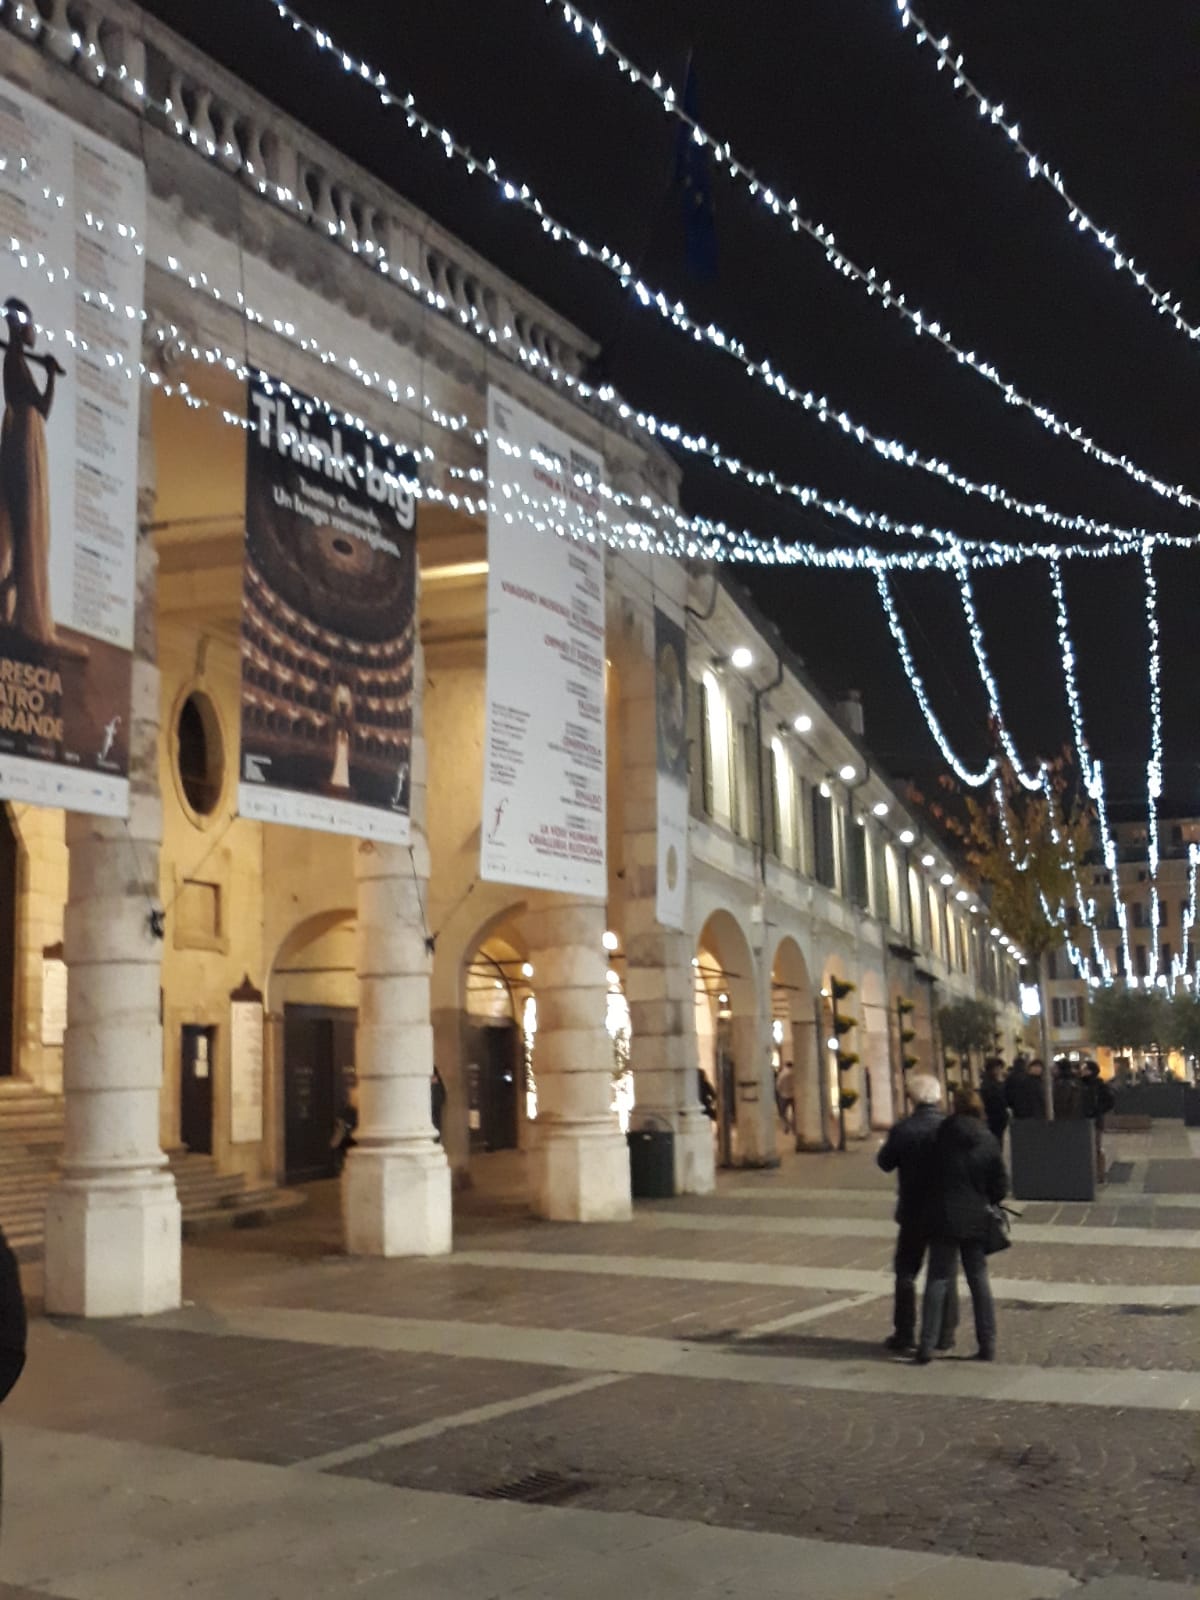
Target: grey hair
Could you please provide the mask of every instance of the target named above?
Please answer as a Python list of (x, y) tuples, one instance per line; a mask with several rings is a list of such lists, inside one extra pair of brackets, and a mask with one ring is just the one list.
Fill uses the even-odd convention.
[(915, 1106), (929, 1105), (936, 1106), (942, 1101), (942, 1090), (940, 1082), (933, 1075), (917, 1074), (909, 1079), (907, 1086), (907, 1095)]

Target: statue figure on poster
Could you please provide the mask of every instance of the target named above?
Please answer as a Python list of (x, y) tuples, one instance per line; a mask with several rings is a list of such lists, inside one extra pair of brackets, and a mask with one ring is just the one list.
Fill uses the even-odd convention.
[[(28, 305), (13, 297), (3, 304), (8, 337), (0, 345), (4, 349), (3, 368), (4, 414), (0, 434), (0, 623), (8, 623), (37, 644), (59, 645), (51, 610), (49, 564), (51, 530), (49, 473), (46, 426), (54, 401), (56, 380), (66, 372), (52, 354), (35, 354), (36, 327)], [(39, 388), (32, 367), (41, 366), (47, 375), (44, 388)]]

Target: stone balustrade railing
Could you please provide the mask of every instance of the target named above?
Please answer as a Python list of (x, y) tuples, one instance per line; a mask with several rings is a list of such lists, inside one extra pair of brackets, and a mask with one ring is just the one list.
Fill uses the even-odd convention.
[(372, 269), (505, 351), (522, 349), (553, 370), (577, 378), (597, 351), (577, 330), (385, 186), (127, 0), (0, 0), (0, 23), (96, 87), (109, 92), (158, 127), (257, 191), (265, 201), (303, 219)]

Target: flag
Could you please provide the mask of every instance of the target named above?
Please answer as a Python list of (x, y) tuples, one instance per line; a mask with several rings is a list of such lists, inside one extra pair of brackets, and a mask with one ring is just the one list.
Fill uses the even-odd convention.
[[(697, 143), (690, 123), (681, 121), (677, 145), (675, 181), (680, 193), (683, 211), (686, 261), (691, 274), (698, 279), (710, 282), (717, 274), (717, 243), (709, 152), (707, 146)], [(699, 122), (697, 84), (695, 68), (689, 64), (681, 108), (693, 122)]]

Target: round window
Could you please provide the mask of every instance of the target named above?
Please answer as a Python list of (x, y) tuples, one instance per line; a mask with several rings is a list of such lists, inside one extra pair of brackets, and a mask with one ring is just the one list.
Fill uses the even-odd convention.
[(189, 807), (199, 816), (210, 816), (216, 809), (220, 798), (224, 775), (224, 756), (219, 724), (211, 701), (202, 693), (191, 693), (180, 708), (177, 725), (177, 760), (180, 785)]

